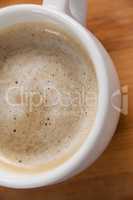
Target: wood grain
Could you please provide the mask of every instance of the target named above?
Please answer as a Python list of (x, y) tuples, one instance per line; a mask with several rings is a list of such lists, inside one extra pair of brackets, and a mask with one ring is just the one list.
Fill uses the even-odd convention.
[[(89, 0), (89, 5), (88, 28), (98, 37), (109, 52), (113, 59), (120, 77), (121, 86), (128, 86), (129, 106), (128, 111), (128, 115), (122, 115), (118, 128), (111, 144), (101, 157), (94, 165), (78, 176), (65, 183), (50, 187), (31, 190), (15, 190), (0, 188), (0, 200), (40, 200), (44, 199), (49, 200), (97, 200), (101, 199), (104, 200), (133, 200), (133, 127), (133, 54), (133, 0), (94, 0)], [(7, 5), (17, 3), (40, 3), (40, 0), (0, 0), (0, 7)]]

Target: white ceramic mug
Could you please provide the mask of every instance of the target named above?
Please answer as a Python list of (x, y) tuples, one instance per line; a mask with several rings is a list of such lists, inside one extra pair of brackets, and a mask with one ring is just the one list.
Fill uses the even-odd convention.
[[(0, 169), (0, 185), (9, 187), (14, 188), (31, 188), (49, 185), (61, 182), (75, 175), (83, 170), (92, 164), (101, 154), (105, 149), (110, 141), (115, 131), (119, 118), (120, 113), (119, 110), (121, 102), (120, 95), (113, 95), (120, 91), (120, 87), (118, 78), (113, 64), (109, 56), (103, 47), (100, 43), (87, 29), (82, 26), (85, 25), (87, 10), (87, 0), (45, 0), (43, 6), (29, 4), (27, 5), (22, 4), (22, 5), (9, 6), (0, 10), (0, 27), (3, 28), (13, 24), (22, 22), (31, 21), (53, 21), (64, 28), (64, 30), (68, 31), (84, 45), (84, 47), (93, 61), (95, 67), (99, 88), (99, 92), (98, 109), (96, 119), (91, 132), (88, 137), (84, 143), (80, 148), (70, 159), (66, 161), (62, 164), (54, 169), (47, 172), (42, 172), (35, 174), (30, 173), (28, 174), (13, 172), (9, 170), (5, 169)], [(112, 97), (115, 97), (113, 103), (116, 105), (112, 105)]]

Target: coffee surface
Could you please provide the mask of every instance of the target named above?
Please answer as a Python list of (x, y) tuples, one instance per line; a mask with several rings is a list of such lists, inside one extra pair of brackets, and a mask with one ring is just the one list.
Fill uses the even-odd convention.
[(27, 23), (23, 24), (15, 25), (0, 31), (0, 162), (11, 163), (18, 166), (28, 166), (32, 165), (45, 164), (54, 160), (58, 159), (69, 152), (74, 152), (74, 151), (88, 135), (94, 122), (96, 115), (98, 99), (98, 89), (96, 76), (93, 65), (90, 59), (86, 56), (85, 51), (78, 42), (58, 30), (50, 28), (44, 23)]

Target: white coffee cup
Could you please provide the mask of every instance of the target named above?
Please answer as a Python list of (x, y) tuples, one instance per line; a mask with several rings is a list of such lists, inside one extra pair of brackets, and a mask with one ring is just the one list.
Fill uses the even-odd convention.
[(0, 185), (9, 187), (14, 188), (31, 188), (49, 185), (61, 182), (68, 179), (73, 176), (80, 172), (92, 164), (101, 154), (105, 149), (110, 141), (114, 133), (119, 119), (120, 113), (121, 98), (120, 91), (120, 86), (116, 71), (112, 62), (108, 54), (105, 50), (101, 44), (87, 29), (82, 26), (85, 25), (87, 10), (87, 0), (45, 0), (43, 6), (28, 4), (17, 5), (8, 7), (0, 9), (0, 27), (3, 28), (16, 23), (30, 21), (53, 21), (64, 28), (64, 30), (68, 31), (83, 44), (85, 48), (92, 60), (94, 64), (97, 76), (99, 88), (99, 92), (98, 109), (96, 119), (92, 129), (91, 133), (88, 134), (88, 137), (84, 143), (76, 153), (70, 159), (66, 161), (62, 164), (54, 169), (46, 172), (41, 172), (36, 174), (30, 173), (23, 173), (12, 171), (9, 169), (0, 169)]

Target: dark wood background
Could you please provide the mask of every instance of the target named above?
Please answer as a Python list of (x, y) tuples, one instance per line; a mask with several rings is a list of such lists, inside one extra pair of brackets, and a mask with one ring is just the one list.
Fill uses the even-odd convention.
[[(133, 0), (89, 0), (88, 29), (92, 31), (101, 41), (109, 52), (115, 63), (121, 82), (121, 86), (128, 85), (129, 104), (128, 115), (122, 115), (117, 131), (111, 143), (105, 152), (94, 165), (78, 176), (65, 183), (43, 188), (30, 190), (15, 190), (0, 188), (0, 200), (83, 200), (121, 200), (133, 200), (133, 101), (133, 31)], [(10, 4), (21, 3), (41, 3), (41, 0), (0, 0), (0, 6), (2, 7)]]

